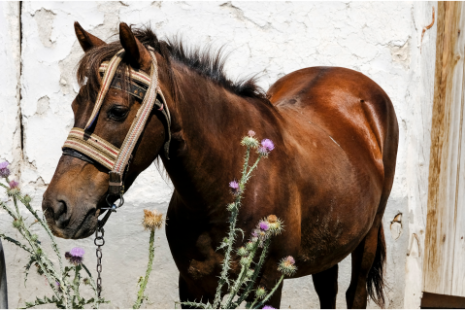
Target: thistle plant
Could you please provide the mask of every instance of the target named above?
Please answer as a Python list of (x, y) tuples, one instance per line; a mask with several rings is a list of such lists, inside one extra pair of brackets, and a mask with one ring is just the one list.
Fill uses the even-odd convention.
[[(241, 267), (238, 277), (234, 280), (229, 278), (233, 248), (238, 236), (238, 232), (245, 234), (240, 228), (236, 228), (237, 219), (246, 184), (252, 176), (253, 172), (262, 158), (267, 158), (269, 154), (274, 148), (273, 142), (267, 138), (260, 142), (255, 138), (255, 132), (251, 130), (241, 141), (241, 145), (246, 146), (246, 151), (240, 181), (234, 180), (229, 183), (229, 188), (235, 200), (226, 207), (230, 213), (229, 220), (229, 232), (217, 250), (224, 250), (224, 258), (221, 272), (213, 303), (191, 302), (182, 302), (183, 305), (206, 309), (231, 309), (239, 307), (244, 300), (254, 300), (246, 303), (246, 308), (251, 309), (262, 308), (281, 284), (285, 276), (290, 276), (297, 270), (294, 259), (290, 256), (281, 261), (277, 269), (283, 274), (271, 291), (267, 292), (264, 287), (255, 287), (261, 269), (264, 265), (272, 237), (280, 234), (283, 229), (283, 223), (277, 216), (271, 215), (261, 220), (251, 234), (249, 241), (243, 246), (235, 250), (236, 255), (240, 258), (239, 262)], [(251, 153), (254, 149), (257, 153), (257, 158), (253, 164), (249, 164)], [(225, 299), (222, 294), (226, 285), (228, 294)], [(254, 298), (247, 299), (253, 292)], [(258, 254), (258, 261), (253, 260)], [(272, 307), (266, 306), (269, 310)]]
[[(25, 267), (25, 275), (24, 284), (26, 285), (27, 278), (31, 268), (35, 267), (38, 274), (45, 277), (49, 286), (53, 293), (51, 297), (36, 298), (33, 302), (26, 302), (24, 309), (46, 304), (55, 304), (57, 308), (72, 309), (81, 309), (90, 304), (97, 309), (104, 300), (98, 299), (96, 286), (91, 274), (86, 266), (83, 262), (84, 250), (80, 248), (74, 248), (70, 251), (65, 253), (65, 258), (69, 262), (69, 266), (64, 266), (62, 259), (62, 255), (57, 245), (53, 235), (46, 223), (30, 205), (31, 199), (28, 195), (22, 195), (19, 188), (19, 183), (13, 180), (9, 180), (10, 172), (7, 161), (0, 163), (0, 186), (5, 189), (9, 197), (9, 201), (0, 201), (0, 205), (9, 215), (12, 219), (13, 226), (25, 241), (25, 244), (6, 235), (0, 232), (0, 238), (12, 243), (24, 250), (29, 256), (29, 260)], [(32, 232), (33, 225), (39, 224), (47, 234), (51, 242), (51, 246), (58, 260), (58, 267), (53, 263), (45, 251), (37, 234)], [(95, 297), (86, 300), (80, 296), (81, 271), (85, 272), (88, 276), (81, 282), (92, 287)], [(34, 222), (27, 224), (25, 219), (21, 214), (19, 206), (19, 202), (24, 205), (28, 212), (33, 215)], [(11, 200), (14, 207), (11, 207)]]
[(143, 225), (145, 229), (150, 231), (149, 246), (149, 259), (145, 276), (139, 279), (139, 290), (137, 295), (137, 299), (134, 305), (133, 304), (133, 309), (139, 309), (143, 302), (147, 298), (144, 294), (152, 269), (155, 252), (154, 242), (155, 240), (155, 230), (161, 228), (163, 221), (162, 214), (155, 211), (144, 210), (144, 216)]

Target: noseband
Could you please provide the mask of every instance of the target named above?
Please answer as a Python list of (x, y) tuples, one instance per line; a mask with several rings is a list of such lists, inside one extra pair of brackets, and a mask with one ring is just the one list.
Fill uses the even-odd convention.
[[(113, 211), (122, 206), (124, 191), (124, 175), (127, 170), (134, 148), (137, 143), (154, 108), (161, 112), (166, 121), (165, 127), (166, 135), (164, 146), (164, 154), (169, 160), (169, 146), (171, 138), (170, 126), (171, 119), (168, 107), (158, 83), (157, 61), (153, 50), (149, 50), (152, 62), (150, 76), (140, 71), (129, 68), (132, 80), (127, 90), (130, 95), (142, 99), (142, 103), (120, 149), (104, 139), (91, 132), (97, 119), (106, 95), (110, 88), (122, 89), (122, 79), (115, 76), (119, 64), (126, 53), (122, 49), (108, 62), (103, 62), (98, 71), (104, 74), (101, 85), (93, 111), (84, 129), (75, 127), (71, 129), (68, 137), (63, 146), (63, 154), (75, 157), (94, 164), (99, 163), (109, 170), (109, 189), (107, 199), (111, 196), (119, 197), (120, 201), (118, 205), (108, 203), (110, 207), (101, 209)], [(104, 225), (111, 211), (104, 218), (99, 224), (100, 228)]]

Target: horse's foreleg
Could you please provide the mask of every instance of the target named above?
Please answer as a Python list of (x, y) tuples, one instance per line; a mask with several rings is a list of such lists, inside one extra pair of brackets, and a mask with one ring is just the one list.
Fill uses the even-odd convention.
[(320, 302), (320, 307), (323, 309), (336, 309), (336, 300), (338, 289), (338, 264), (326, 270), (316, 274), (313, 274), (312, 277), (315, 289), (318, 295)]
[[(350, 285), (346, 293), (347, 305), (348, 308), (367, 308), (367, 302), (368, 293), (367, 288), (367, 282), (371, 286), (373, 282), (379, 297), (378, 289), (382, 293), (382, 265), (384, 261), (384, 234), (379, 232), (383, 228), (378, 219), (363, 240), (352, 254), (352, 273)], [(375, 267), (376, 270), (370, 270)]]

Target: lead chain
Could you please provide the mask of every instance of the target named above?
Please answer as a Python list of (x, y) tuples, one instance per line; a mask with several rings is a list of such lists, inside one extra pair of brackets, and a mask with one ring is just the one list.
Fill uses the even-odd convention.
[(95, 236), (94, 243), (97, 247), (96, 252), (97, 261), (97, 265), (96, 269), (98, 274), (97, 281), (97, 293), (99, 300), (101, 295), (102, 285), (101, 273), (102, 271), (102, 251), (101, 247), (105, 244), (104, 237), (104, 231), (103, 226), (101, 229), (99, 224), (99, 228), (97, 228)]

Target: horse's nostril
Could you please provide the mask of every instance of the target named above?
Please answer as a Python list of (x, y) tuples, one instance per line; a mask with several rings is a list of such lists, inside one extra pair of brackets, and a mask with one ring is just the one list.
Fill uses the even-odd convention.
[(67, 214), (68, 208), (66, 202), (65, 202), (61, 200), (57, 202), (56, 209), (55, 208), (54, 217), (55, 221), (58, 228), (65, 228), (69, 223), (69, 218)]

